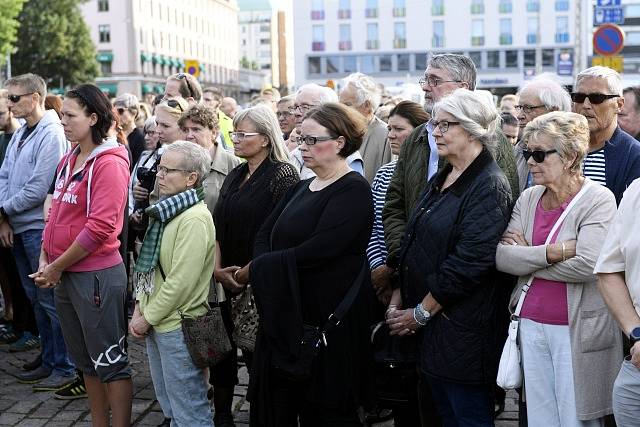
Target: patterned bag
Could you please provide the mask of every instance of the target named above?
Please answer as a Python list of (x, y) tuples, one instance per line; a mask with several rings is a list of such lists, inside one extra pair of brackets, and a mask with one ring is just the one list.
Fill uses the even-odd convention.
[(251, 286), (247, 285), (246, 289), (239, 295), (232, 299), (232, 313), (234, 325), (234, 329), (232, 335), (234, 341), (241, 350), (246, 351), (253, 352), (255, 347), (259, 318)]
[(231, 353), (232, 347), (222, 319), (220, 307), (209, 308), (208, 312), (201, 316), (195, 318), (187, 317), (180, 311), (182, 332), (190, 355), (195, 366), (199, 368), (204, 368), (215, 365), (224, 359)]

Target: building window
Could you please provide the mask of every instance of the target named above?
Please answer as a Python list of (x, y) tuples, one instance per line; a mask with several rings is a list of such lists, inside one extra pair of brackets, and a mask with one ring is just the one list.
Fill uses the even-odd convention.
[(518, 51), (516, 50), (509, 50), (505, 51), (505, 67), (508, 68), (517, 68), (518, 66)]
[(431, 11), (432, 15), (437, 16), (445, 15), (444, 14), (444, 0), (433, 0), (432, 5)]
[(348, 73), (352, 73), (357, 71), (357, 57), (355, 56), (347, 56), (343, 57), (343, 72)]
[(339, 27), (339, 33), (340, 37), (339, 42), (339, 50), (352, 50), (351, 35), (351, 28), (350, 24), (341, 24)]
[(628, 4), (630, 5), (625, 5), (624, 10), (624, 14), (625, 18), (636, 18), (640, 17), (640, 4)]
[(512, 45), (512, 24), (510, 18), (501, 18), (500, 21), (500, 45)]
[(325, 51), (324, 34), (324, 25), (312, 25), (312, 51)]
[(487, 54), (487, 68), (500, 68), (500, 52), (498, 51), (488, 51)]
[(107, 76), (111, 74), (112, 72), (112, 63), (110, 62), (100, 62), (100, 67), (101, 73), (103, 76)]
[(535, 67), (536, 65), (536, 51), (534, 50), (524, 50), (523, 57), (523, 66), (526, 67)]
[(308, 72), (310, 75), (319, 74), (321, 73), (321, 58), (319, 57), (309, 57), (308, 62)]
[(338, 73), (339, 71), (339, 62), (340, 58), (335, 56), (333, 57), (327, 57), (326, 60), (326, 73)]
[(567, 16), (557, 16), (556, 19), (556, 28), (555, 41), (558, 43), (565, 43), (569, 42), (569, 20)]
[(427, 54), (416, 54), (415, 57), (415, 70), (417, 71), (424, 72), (425, 69), (426, 71), (427, 65)]
[[(269, 33), (271, 32), (271, 28), (269, 24), (262, 24), (264, 25), (260, 25), (260, 32), (265, 32)], [(246, 26), (243, 26), (243, 33), (246, 32)]]
[(472, 22), (472, 29), (471, 46), (484, 46), (484, 21), (480, 19), (473, 19)]
[(527, 11), (530, 12), (539, 12), (540, 5), (539, 0), (527, 0)]
[(470, 52), (469, 54), (469, 58), (473, 61), (477, 69), (480, 69), (481, 67), (481, 59), (482, 55), (481, 52)]
[(629, 44), (630, 45), (639, 45), (640, 43), (640, 32), (638, 31), (627, 31), (625, 35), (625, 43)]
[(568, 11), (569, 9), (569, 0), (556, 0), (555, 3), (555, 10), (558, 11)]
[(543, 49), (542, 52), (542, 66), (545, 67), (553, 67), (555, 64), (555, 54), (553, 49)]
[(394, 48), (406, 48), (406, 26), (404, 22), (395, 22), (394, 25)]
[(98, 11), (101, 12), (108, 12), (109, 10), (109, 0), (98, 0)]
[(313, 0), (312, 4), (311, 17), (312, 20), (321, 20), (325, 18), (324, 5), (324, 0)]
[(511, 13), (512, 11), (512, 1), (510, 0), (500, 0), (499, 7), (499, 12), (502, 13)]
[(391, 72), (392, 70), (392, 60), (391, 55), (381, 55), (379, 58), (379, 71), (382, 72)]
[(370, 55), (364, 55), (366, 56), (361, 56), (361, 70), (359, 70), (363, 73), (368, 74), (376, 72), (375, 65), (375, 57)]
[(432, 47), (437, 48), (441, 48), (445, 47), (444, 25), (444, 21), (433, 21), (433, 30)]
[(367, 44), (366, 49), (379, 49), (378, 34), (378, 23), (367, 23)]
[(350, 19), (351, 17), (350, 0), (340, 0), (339, 2), (338, 17), (340, 19)]
[(365, 15), (366, 18), (377, 18), (378, 16), (378, 0), (367, 0), (366, 4)]
[(260, 44), (263, 45), (270, 45), (271, 43), (271, 39), (260, 39)]
[(531, 17), (527, 19), (527, 44), (535, 44), (539, 41), (537, 39), (538, 37), (538, 18), (536, 17)]
[(110, 25), (100, 25), (98, 26), (99, 34), (99, 41), (102, 43), (109, 43), (110, 41)]
[(393, 10), (392, 12), (394, 17), (402, 17), (406, 16), (406, 4), (405, 0), (394, 0), (393, 5)]
[(471, 13), (474, 14), (483, 14), (485, 10), (484, 9), (484, 0), (472, 0), (471, 5)]
[(409, 71), (410, 69), (410, 55), (408, 54), (399, 54), (397, 57), (397, 71)]

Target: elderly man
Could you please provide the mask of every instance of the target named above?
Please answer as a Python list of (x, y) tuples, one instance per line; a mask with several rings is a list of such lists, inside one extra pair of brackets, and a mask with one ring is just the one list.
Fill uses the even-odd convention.
[[(530, 81), (521, 88), (518, 93), (519, 102), (515, 107), (519, 125), (520, 135), (527, 124), (537, 117), (552, 111), (571, 111), (571, 99), (569, 94), (559, 83), (547, 76), (541, 76)], [(514, 147), (514, 153), (518, 172), (520, 192), (531, 185), (531, 178), (527, 162), (522, 155), (523, 145), (523, 141), (519, 141)]]
[(371, 185), (376, 173), (381, 166), (391, 161), (391, 150), (386, 142), (387, 136), (387, 125), (374, 114), (380, 102), (381, 97), (380, 89), (372, 78), (362, 73), (353, 73), (343, 80), (343, 89), (339, 95), (340, 102), (355, 109), (365, 117), (369, 124), (361, 146), (359, 150), (364, 162), (364, 174)]
[(620, 128), (632, 136), (637, 140), (640, 141), (640, 86), (635, 86), (631, 87), (628, 87), (623, 90), (623, 96), (625, 100), (624, 104), (621, 110), (618, 114), (618, 124)]
[(621, 201), (623, 193), (633, 180), (640, 176), (640, 143), (618, 127), (617, 114), (623, 108), (625, 101), (623, 94), (622, 82), (619, 73), (607, 67), (595, 66), (578, 73), (574, 86), (574, 91), (571, 95), (574, 112), (584, 115), (589, 123), (590, 135), (589, 152), (584, 161), (583, 170), (585, 176), (608, 188), (614, 193), (617, 203)]
[(288, 140), (289, 136), (296, 125), (295, 116), (291, 112), (294, 106), (295, 100), (295, 95), (289, 95), (280, 99), (277, 103), (277, 111), (276, 113), (281, 131), (282, 131), (284, 139)]
[(232, 120), (236, 113), (237, 113), (238, 107), (237, 103), (235, 99), (231, 97), (223, 97), (219, 109)]
[(224, 148), (230, 151), (233, 151), (233, 142), (231, 141), (230, 134), (233, 130), (233, 120), (220, 109), (223, 98), (223, 94), (220, 88), (214, 87), (205, 87), (202, 92), (202, 103), (216, 112), (218, 119), (218, 124), (220, 131), (218, 135), (218, 142), (222, 144)]

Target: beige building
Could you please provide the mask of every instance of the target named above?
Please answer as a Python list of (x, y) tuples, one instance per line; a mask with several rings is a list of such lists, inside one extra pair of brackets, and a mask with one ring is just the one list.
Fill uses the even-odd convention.
[(112, 96), (126, 92), (142, 95), (149, 93), (162, 93), (167, 75), (184, 71), (195, 60), (199, 65), (199, 80), (202, 84), (219, 86), (231, 95), (236, 94), (239, 79), (238, 8), (236, 0), (91, 0), (81, 5), (83, 15), (90, 29), (92, 38), (97, 47), (102, 76), (96, 80), (97, 84)]

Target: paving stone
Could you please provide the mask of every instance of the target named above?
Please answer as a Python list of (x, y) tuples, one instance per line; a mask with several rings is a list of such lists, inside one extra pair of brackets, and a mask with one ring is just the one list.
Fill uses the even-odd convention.
[(23, 419), (20, 423), (16, 424), (16, 427), (40, 427), (45, 425), (49, 426), (49, 420), (47, 419), (39, 419), (29, 418), (27, 419)]
[(141, 421), (136, 423), (135, 425), (146, 426), (156, 426), (162, 422), (164, 420), (164, 416), (162, 412), (158, 412), (152, 411), (147, 414)]
[(74, 421), (78, 420), (82, 418), (84, 414), (84, 411), (83, 411), (62, 410), (55, 416), (55, 420), (62, 421)]
[(5, 412), (5, 413), (0, 414), (0, 425), (14, 425), (19, 422), (23, 419), (25, 418), (25, 414), (22, 414)]
[(38, 400), (21, 400), (13, 405), (12, 407), (8, 409), (8, 412), (27, 414), (32, 411), (38, 406), (42, 404), (42, 402)]

